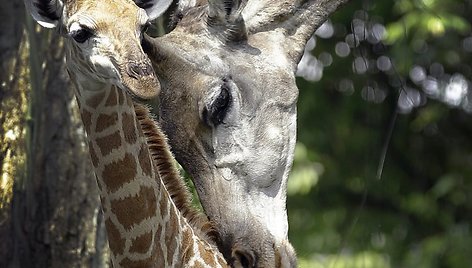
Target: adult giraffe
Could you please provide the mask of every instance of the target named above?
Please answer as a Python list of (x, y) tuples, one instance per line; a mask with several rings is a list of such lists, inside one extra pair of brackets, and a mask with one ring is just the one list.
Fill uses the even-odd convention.
[(159, 84), (151, 65), (140, 45), (143, 31), (150, 20), (155, 18), (167, 8), (170, 0), (138, 2), (147, 10), (141, 9), (130, 0), (72, 0), (64, 2), (57, 0), (25, 0), (25, 4), (35, 20), (44, 27), (57, 27), (65, 39), (67, 68), (70, 76), (75, 85), (75, 91), (87, 137), (91, 157), (97, 179), (106, 228), (114, 267), (228, 267), (222, 255), (208, 239), (208, 223), (204, 217), (196, 214), (190, 207), (186, 190), (175, 169), (165, 136), (149, 117), (148, 109), (141, 105), (133, 103), (132, 96), (144, 99), (155, 97), (159, 89)]
[(173, 30), (168, 34), (159, 38), (144, 37), (143, 47), (151, 60), (161, 83), (160, 102), (160, 119), (177, 159), (192, 177), (205, 212), (214, 223), (219, 234), (218, 247), (228, 260), (243, 263), (248, 267), (296, 266), (296, 256), (287, 238), (288, 226), (286, 208), (286, 187), (288, 175), (293, 159), (293, 153), (296, 137), (296, 105), (298, 94), (295, 78), (295, 73), (307, 40), (329, 15), (347, 0), (181, 0), (172, 18)]

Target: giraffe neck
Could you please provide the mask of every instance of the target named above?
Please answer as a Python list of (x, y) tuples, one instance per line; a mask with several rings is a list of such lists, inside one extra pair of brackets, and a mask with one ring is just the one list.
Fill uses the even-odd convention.
[[(202, 264), (212, 267), (225, 267), (225, 261), (216, 249), (197, 234), (175, 205), (161, 177), (169, 172), (164, 170), (170, 161), (171, 154), (162, 155), (168, 149), (165, 137), (155, 124), (146, 123), (144, 133), (140, 120), (148, 116), (147, 109), (140, 106), (135, 107), (130, 97), (122, 90), (107, 84), (104, 89), (77, 95), (81, 113), (88, 139), (90, 153), (97, 180), (113, 262), (116, 267), (169, 267), (192, 266)], [(151, 143), (145, 133), (155, 135)], [(161, 160), (157, 165), (155, 159)]]

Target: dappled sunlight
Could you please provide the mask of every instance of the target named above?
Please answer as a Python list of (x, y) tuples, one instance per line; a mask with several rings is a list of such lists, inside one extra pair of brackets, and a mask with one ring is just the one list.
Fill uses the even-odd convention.
[[(0, 210), (6, 213), (13, 195), (13, 190), (14, 184), (20, 177), (24, 176), (25, 158), (25, 128), (27, 104), (27, 97), (29, 85), (29, 73), (28, 66), (27, 47), (26, 42), (22, 42), (17, 57), (6, 65), (11, 74), (6, 81), (1, 81), (2, 102), (0, 112), (0, 121), (2, 124), (0, 127), (0, 153), (2, 154), (0, 164), (1, 171), (0, 178)], [(7, 214), (2, 214), (0, 218), (3, 218)]]
[(302, 258), (299, 261), (299, 267), (302, 268), (365, 268), (388, 268), (392, 267), (389, 262), (388, 256), (379, 254), (375, 252), (366, 251), (358, 253), (354, 254), (333, 254), (327, 255), (315, 254), (312, 258), (308, 259)]
[[(15, 176), (19, 176), (21, 171), (17, 170), (24, 165), (24, 156), (20, 155), (15, 150), (17, 145), (17, 139), (20, 138), (20, 130), (19, 126), (16, 126), (15, 129), (10, 129), (6, 131), (4, 136), (1, 142), (6, 145), (6, 151), (2, 158), (3, 159), (1, 168), (0, 187), (0, 209), (4, 208), (8, 205), (11, 200), (13, 193), (13, 185), (15, 180)], [(6, 122), (7, 124), (12, 122)]]
[(463, 102), (465, 97), (469, 92), (469, 85), (468, 87), (469, 82), (460, 74), (456, 74), (451, 77), (451, 78), (445, 88), (444, 97), (444, 101), (450, 105), (454, 106), (458, 106)]
[(301, 76), (310, 81), (317, 81), (321, 79), (323, 70), (323, 66), (321, 62), (314, 56), (309, 52), (316, 47), (316, 42), (314, 37), (309, 39), (309, 40), (305, 48), (305, 52), (302, 58), (298, 64), (297, 72), (297, 76)]
[(310, 160), (308, 156), (307, 148), (301, 143), (297, 143), (295, 148), (294, 165), (289, 177), (287, 188), (287, 195), (305, 194), (309, 193), (313, 187), (315, 187), (318, 181), (319, 177), (323, 172), (324, 168), (320, 163)]
[[(400, 112), (409, 113), (418, 107), (425, 105), (429, 98), (441, 101), (453, 107), (459, 107), (467, 111), (472, 111), (472, 104), (468, 101), (472, 96), (469, 86), (470, 82), (461, 71), (453, 73), (445, 73), (443, 64), (436, 62), (426, 64), (421, 58), (430, 53), (436, 53), (428, 46), (428, 42), (439, 40), (446, 34), (446, 30), (458, 32), (462, 34), (470, 31), (470, 26), (464, 19), (445, 10), (432, 12), (440, 3), (436, 1), (424, 1), (412, 2), (408, 0), (402, 0), (395, 3), (395, 11), (405, 14), (401, 19), (395, 22), (386, 23), (378, 17), (369, 15), (365, 10), (356, 11), (350, 23), (352, 29), (347, 29), (344, 25), (328, 20), (322, 25), (309, 41), (305, 49), (304, 55), (298, 66), (297, 75), (309, 81), (320, 81), (326, 68), (330, 67), (335, 59), (332, 55), (350, 60), (353, 73), (360, 76), (371, 75), (376, 75), (381, 72), (387, 75), (391, 81), (386, 85), (377, 86), (367, 85), (359, 88), (365, 101), (381, 104), (386, 96), (385, 86), (392, 87), (400, 91), (398, 106)], [(409, 61), (419, 61), (406, 68), (405, 61), (400, 62), (401, 58), (393, 62), (387, 53), (389, 46), (395, 47), (397, 43), (404, 43), (416, 53), (418, 57), (407, 59)], [(457, 52), (450, 49), (446, 54), (445, 61), (449, 64), (457, 64), (460, 56)], [(334, 49), (317, 47), (318, 39), (330, 39), (337, 40)], [(461, 47), (464, 52), (472, 53), (472, 36), (467, 36), (461, 40)], [(365, 52), (365, 44), (374, 45), (374, 53)], [(347, 87), (339, 85), (342, 92)], [(405, 72), (409, 74), (403, 76)]]
[[(472, 173), (471, 137), (472, 95), (472, 22), (469, 16), (472, 6), (468, 1), (410, 0), (392, 1), (365, 1), (352, 5), (350, 11), (332, 17), (310, 41), (305, 51), (304, 59), (299, 66), (299, 143), (296, 151), (307, 157), (296, 159), (288, 187), (289, 196), (288, 203), (291, 238), (299, 253), (301, 267), (465, 267), (470, 260), (472, 244), (470, 218), (472, 205), (470, 192)], [(318, 164), (322, 172), (310, 165), (310, 161)], [(381, 176), (376, 176), (379, 169), (383, 171)]]

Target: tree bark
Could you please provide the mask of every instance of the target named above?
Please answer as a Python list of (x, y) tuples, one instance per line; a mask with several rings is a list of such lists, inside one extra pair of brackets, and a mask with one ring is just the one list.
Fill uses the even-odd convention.
[[(26, 16), (22, 1), (4, 1), (0, 9), (2, 14), (1, 20), (5, 26), (1, 30), (0, 48), (2, 48), (2, 83), (11, 76), (19, 73), (12, 73), (11, 63), (22, 57), (20, 47), (23, 42), (29, 42), (30, 78), (31, 91), (28, 98), (30, 113), (26, 138), (26, 162), (27, 171), (16, 174), (12, 199), (10, 209), (0, 223), (0, 267), (100, 267), (107, 266), (107, 245), (101, 218), (96, 182), (92, 170), (87, 148), (84, 141), (84, 133), (76, 105), (72, 87), (65, 70), (64, 57), (64, 48), (60, 37), (51, 30), (37, 30), (37, 25), (32, 21), (26, 24), (26, 35), (24, 22), (30, 18)], [(23, 85), (11, 83), (11, 87), (1, 92), (27, 90), (27, 85)], [(16, 68), (29, 68), (23, 65)], [(5, 79), (4, 74), (10, 74)]]

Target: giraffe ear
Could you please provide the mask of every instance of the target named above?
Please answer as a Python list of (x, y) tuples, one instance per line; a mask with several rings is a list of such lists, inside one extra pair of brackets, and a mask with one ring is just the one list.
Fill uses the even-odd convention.
[(150, 20), (154, 20), (166, 11), (172, 2), (172, 0), (134, 0), (135, 4), (139, 7), (145, 10)]
[(63, 2), (59, 0), (24, 0), (27, 9), (35, 20), (42, 26), (48, 28), (52, 28), (56, 27), (59, 23), (62, 16), (63, 6)]
[(213, 17), (216, 16), (223, 18), (230, 16), (240, 16), (240, 14), (242, 10), (245, 6), (247, 2), (247, 0), (208, 0), (209, 8), (209, 16)]
[(209, 27), (216, 28), (218, 33), (222, 33), (226, 40), (239, 41), (243, 40), (247, 38), (246, 26), (244, 20), (242, 16), (242, 12), (247, 3), (247, 0), (208, 0), (209, 9), (208, 12), (208, 22)]

